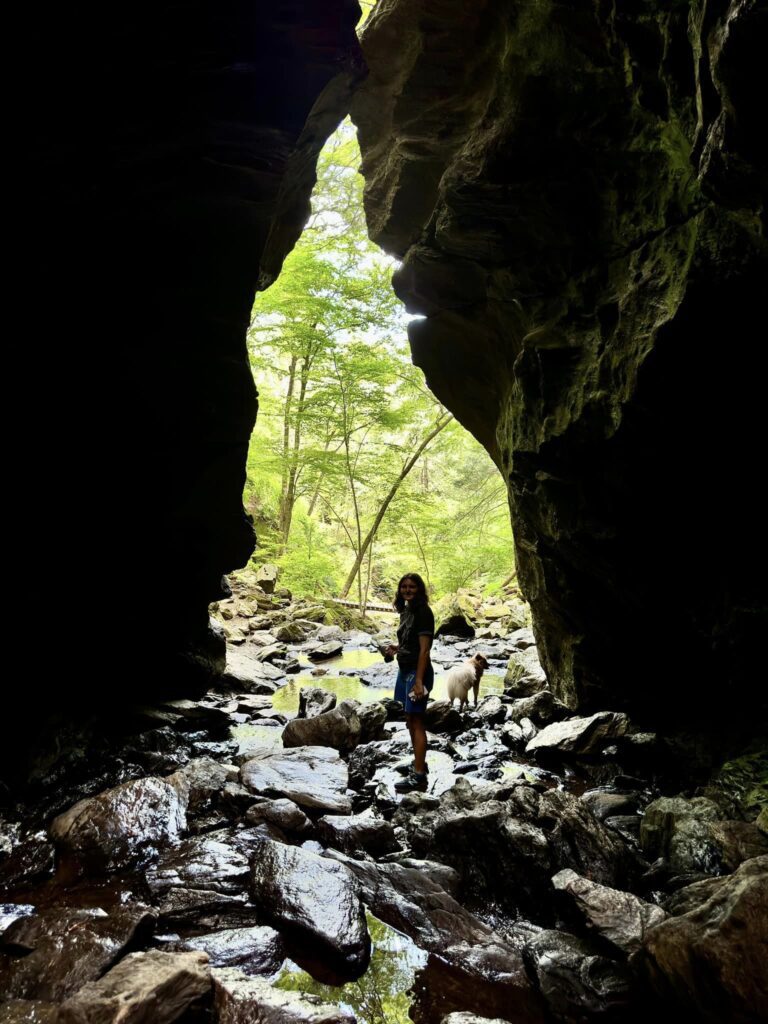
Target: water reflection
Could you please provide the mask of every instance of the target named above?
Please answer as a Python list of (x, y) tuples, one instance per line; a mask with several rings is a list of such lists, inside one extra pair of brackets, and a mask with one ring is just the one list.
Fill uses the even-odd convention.
[(361, 979), (339, 986), (328, 985), (317, 981), (289, 960), (272, 984), (277, 988), (316, 995), (326, 1002), (349, 1010), (355, 1014), (359, 1024), (412, 1024), (409, 1013), (412, 1000), (410, 992), (416, 973), (424, 967), (428, 958), (427, 954), (416, 946), (413, 941), (382, 922), (368, 912), (367, 919), (372, 945), (370, 966)]

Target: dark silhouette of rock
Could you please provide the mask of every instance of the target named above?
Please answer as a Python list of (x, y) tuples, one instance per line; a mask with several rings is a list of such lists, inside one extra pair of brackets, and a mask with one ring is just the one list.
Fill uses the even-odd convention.
[(716, 1022), (727, 1020), (740, 1024), (768, 1018), (768, 985), (766, 978), (764, 952), (768, 945), (768, 857), (763, 856), (745, 862), (731, 876), (721, 879), (718, 887), (698, 892), (709, 897), (698, 906), (679, 916), (671, 917), (648, 933), (642, 950), (633, 957), (633, 966), (663, 999), (673, 1001), (701, 1020)]

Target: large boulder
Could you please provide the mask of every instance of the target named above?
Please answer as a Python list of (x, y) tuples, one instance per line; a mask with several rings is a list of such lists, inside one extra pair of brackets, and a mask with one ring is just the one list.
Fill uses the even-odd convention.
[(648, 931), (666, 919), (667, 915), (660, 907), (646, 902), (632, 894), (601, 885), (579, 875), (570, 868), (557, 873), (552, 880), (554, 888), (568, 897), (572, 907), (590, 930), (612, 945), (620, 952), (628, 955), (641, 948)]
[(172, 1024), (188, 1009), (209, 993), (211, 985), (207, 954), (199, 952), (162, 952), (157, 950), (130, 954), (98, 980), (89, 982), (61, 1006), (60, 1024), (96, 1024), (100, 1022), (113, 1022), (123, 1024), (139, 1024), (151, 1020), (153, 1024)]
[(318, 687), (302, 686), (299, 692), (298, 718), (312, 718), (331, 710), (336, 707), (337, 699), (336, 694)]
[(516, 698), (528, 697), (548, 688), (547, 678), (538, 656), (537, 647), (529, 646), (521, 650), (513, 652), (509, 660), (504, 680), (505, 693)]
[(351, 801), (347, 795), (348, 769), (337, 753), (329, 747), (315, 746), (304, 746), (280, 751), (265, 749), (259, 751), (240, 768), (241, 780), (250, 791), (258, 795), (288, 798), (301, 807), (334, 814), (351, 812)]
[(260, 925), (248, 927), (226, 929), (205, 933), (195, 937), (186, 939), (183, 944), (185, 949), (206, 953), (211, 967), (238, 967), (246, 974), (272, 975), (279, 969), (285, 958), (285, 950), (282, 938), (277, 931), (267, 926)]
[(267, 920), (278, 928), (310, 941), (331, 961), (350, 974), (358, 977), (367, 967), (370, 944), (359, 886), (351, 872), (338, 862), (324, 858), (306, 850), (264, 839), (255, 849), (251, 861), (250, 896)]
[(61, 852), (75, 858), (80, 862), (111, 870), (129, 866), (155, 855), (158, 846), (178, 838), (186, 824), (187, 793), (165, 780), (149, 777), (124, 783), (93, 797), (82, 800), (54, 819), (50, 827), (50, 836)]
[(311, 746), (326, 746), (345, 753), (355, 748), (360, 741), (362, 728), (357, 712), (358, 705), (353, 701), (344, 701), (335, 708), (309, 718), (296, 718), (287, 723), (282, 735), (283, 747), (288, 748)]
[(588, 718), (575, 718), (559, 722), (555, 722), (547, 726), (527, 743), (526, 752), (541, 755), (571, 756), (575, 757), (584, 756), (588, 757), (598, 755), (603, 748), (624, 735), (629, 725), (626, 715), (612, 712), (600, 712)]
[(730, 876), (724, 878), (704, 903), (680, 916), (670, 917), (647, 934), (642, 951), (633, 956), (633, 964), (662, 999), (683, 1007), (691, 1017), (719, 1024), (725, 1020), (738, 1024), (768, 1019), (768, 979), (765, 968), (765, 951), (768, 947), (768, 856), (746, 861)]

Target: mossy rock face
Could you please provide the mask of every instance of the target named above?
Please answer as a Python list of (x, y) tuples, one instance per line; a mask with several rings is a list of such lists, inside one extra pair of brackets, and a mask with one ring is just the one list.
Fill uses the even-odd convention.
[(463, 637), (469, 639), (474, 637), (477, 625), (478, 613), (475, 605), (468, 595), (461, 593), (455, 593), (440, 599), (434, 606), (434, 611), (436, 626), (436, 636), (447, 635)]
[(759, 815), (768, 813), (768, 748), (757, 749), (725, 762), (713, 782), (711, 787), (722, 802), (735, 804), (735, 810), (746, 820), (751, 821), (756, 819)]
[(379, 624), (369, 617), (362, 615), (358, 609), (346, 607), (329, 601), (325, 603), (325, 611), (323, 621), (325, 625), (339, 625), (344, 631), (357, 630), (373, 634), (378, 632), (380, 628)]

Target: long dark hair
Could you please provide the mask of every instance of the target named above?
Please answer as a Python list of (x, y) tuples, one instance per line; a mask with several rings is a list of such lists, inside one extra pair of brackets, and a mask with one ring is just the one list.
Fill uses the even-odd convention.
[(411, 603), (412, 607), (423, 604), (428, 605), (428, 596), (425, 583), (421, 576), (416, 573), (407, 573), (402, 576), (397, 585), (396, 595), (393, 603), (394, 607), (398, 612), (402, 612), (405, 607), (405, 601), (400, 592), (401, 585), (406, 580), (410, 580), (415, 583), (418, 589), (415, 597)]

